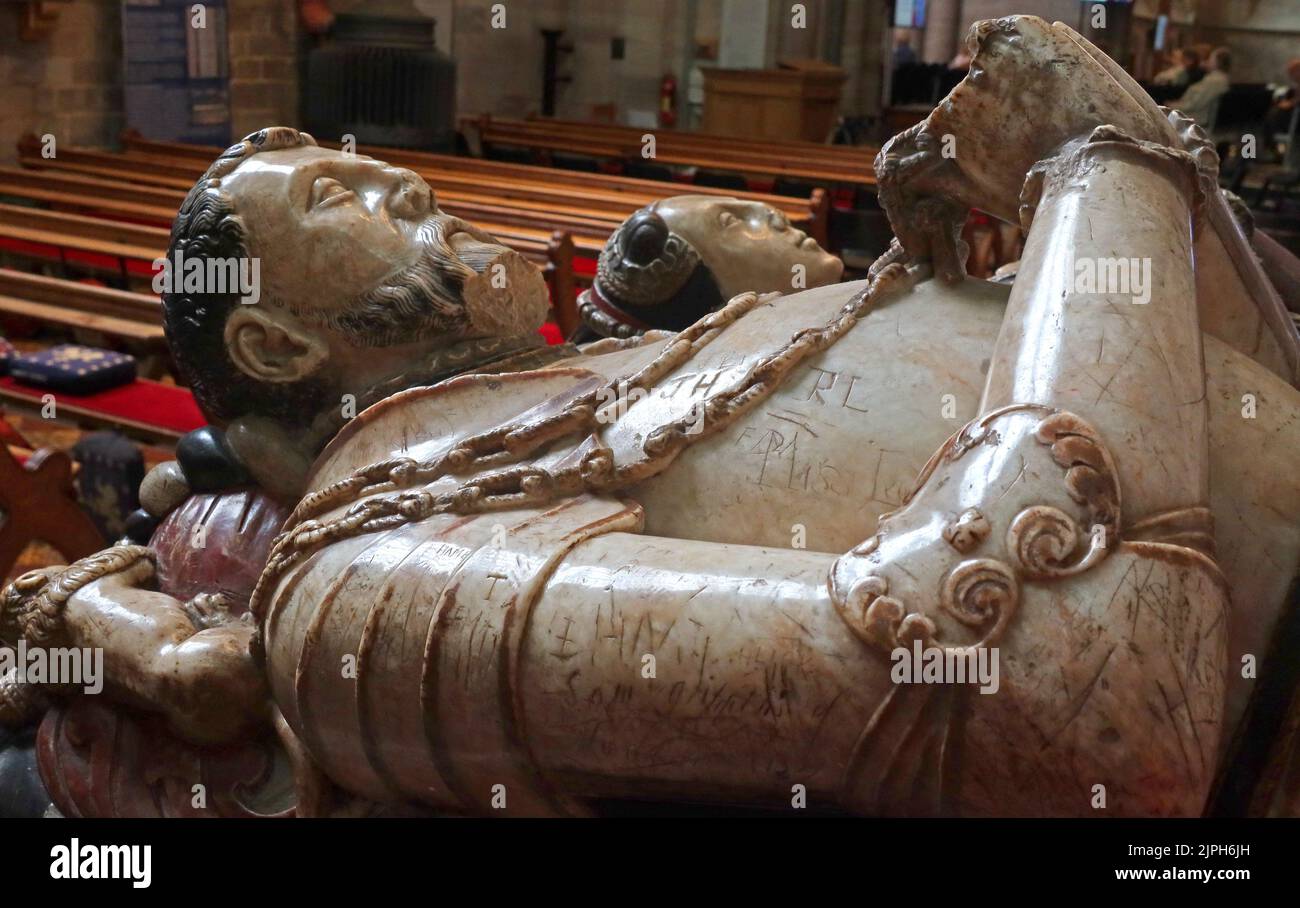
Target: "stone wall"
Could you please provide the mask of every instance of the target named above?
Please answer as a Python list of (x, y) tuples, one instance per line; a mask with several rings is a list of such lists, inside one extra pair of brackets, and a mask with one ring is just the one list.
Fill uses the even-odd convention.
[(11, 164), (16, 157), (15, 144), (24, 133), (51, 134), (60, 142), (76, 145), (111, 146), (124, 125), (121, 59), (121, 32), (120, 5), (114, 0), (82, 0), (59, 5), (60, 15), (51, 33), (36, 41), (24, 41), (19, 35), (23, 12), (21, 5), (0, 4), (0, 161)]
[[(610, 107), (622, 117), (656, 117), (661, 79), (667, 73), (676, 74), (680, 68), (680, 42), (678, 34), (679, 3), (675, 0), (663, 0), (656, 4), (626, 0), (570, 0), (568, 29), (575, 48), (566, 65), (575, 78), (571, 84), (560, 89), (557, 113), (562, 116), (583, 118), (604, 107)], [(624, 40), (624, 58), (618, 61), (611, 58), (611, 42), (616, 37)]]
[(841, 111), (847, 115), (877, 115), (881, 112), (884, 69), (887, 63), (886, 46), (887, 19), (865, 4), (853, 2), (845, 6), (843, 41), (840, 64), (847, 72), (841, 98)]
[[(677, 72), (680, 63), (679, 0), (506, 0), (506, 28), (491, 28), (493, 0), (431, 0), (416, 5), (438, 16), (439, 41), (458, 60), (458, 111), (520, 117), (541, 110), (542, 28), (563, 28), (574, 53), (564, 56), (560, 68), (574, 79), (558, 88), (557, 113), (583, 119), (604, 110), (653, 112), (657, 109), (659, 81), (665, 72)], [(125, 124), (122, 82), (120, 0), (73, 0), (65, 4), (53, 33), (37, 41), (19, 39), (20, 5), (0, 3), (0, 160), (13, 161), (15, 142), (24, 132), (49, 133), (70, 144), (113, 148)], [(292, 0), (229, 0), (228, 33), (231, 85), (232, 139), (267, 125), (299, 123), (300, 33)], [(335, 0), (336, 13), (365, 9), (364, 0)], [(624, 38), (624, 59), (611, 59), (612, 39)]]
[(229, 0), (228, 41), (229, 45), (232, 140), (270, 125), (300, 125), (298, 85), (298, 30), (296, 4), (285, 0)]
[[(414, 6), (437, 17), (439, 42), (458, 62), (458, 111), (463, 114), (486, 112), (501, 116), (522, 116), (541, 111), (542, 28), (562, 28), (573, 53), (562, 56), (561, 71), (573, 78), (557, 91), (557, 114), (575, 119), (612, 115), (622, 119), (654, 117), (658, 108), (660, 79), (668, 72), (680, 77), (690, 38), (684, 34), (686, 0), (505, 0), (506, 28), (492, 29), (493, 0), (411, 0)], [(114, 148), (123, 126), (120, 0), (73, 0), (65, 5), (53, 34), (32, 43), (18, 38), (19, 5), (0, 4), (0, 160), (12, 161), (14, 142), (23, 132), (50, 133), (71, 144)], [(233, 139), (269, 124), (300, 124), (300, 53), (311, 42), (300, 34), (295, 5), (291, 0), (229, 0), (228, 30)], [(878, 108), (880, 47), (878, 21), (858, 2), (848, 4), (842, 62), (849, 71), (844, 105), (847, 112), (871, 112)], [(367, 9), (367, 0), (333, 0), (331, 7), (338, 13)], [(612, 41), (623, 38), (623, 59), (612, 59)], [(706, 18), (717, 4), (702, 3)]]
[[(629, 111), (653, 113), (657, 109), (659, 81), (666, 72), (677, 72), (681, 43), (678, 36), (679, 0), (537, 0), (504, 2), (506, 28), (492, 28), (494, 0), (456, 0), (452, 23), (438, 22), (439, 31), (450, 27), (453, 52), (458, 68), (458, 113), (465, 114), (488, 113), (516, 118), (541, 111), (544, 46), (541, 29), (563, 28), (562, 42), (574, 50), (561, 56), (559, 70), (572, 80), (557, 87), (556, 115), (581, 119), (612, 111), (625, 118)], [(612, 59), (612, 41), (618, 37), (625, 41), (622, 60)]]
[[(56, 5), (60, 14), (50, 33), (34, 41), (20, 38), (22, 5), (0, 3), (0, 162), (13, 163), (16, 143), (23, 133), (49, 134), (69, 145), (114, 148), (125, 125), (120, 0), (74, 0)], [(285, 0), (229, 0), (228, 34), (231, 72), (232, 138), (236, 138), (267, 125), (298, 123), (297, 27), (295, 5)]]
[[(521, 116), (541, 111), (542, 28), (562, 28), (574, 52), (562, 58), (561, 70), (573, 78), (557, 92), (557, 114), (578, 119), (612, 114), (622, 119), (652, 117), (657, 109), (660, 79), (668, 72), (681, 77), (690, 38), (683, 31), (692, 0), (410, 0), (414, 6), (437, 17), (439, 42), (458, 62), (458, 112)], [(0, 161), (13, 161), (15, 141), (25, 132), (50, 133), (70, 144), (113, 147), (123, 126), (120, 0), (73, 0), (64, 4), (52, 34), (33, 42), (18, 37), (22, 6), (0, 2)], [(233, 137), (270, 124), (299, 124), (299, 53), (309, 42), (301, 36), (293, 0), (229, 0), (229, 38)], [(1243, 82), (1280, 80), (1285, 60), (1300, 53), (1300, 23), (1293, 0), (1209, 0), (1201, 5), (1193, 40), (1227, 44), (1237, 50), (1234, 78)], [(854, 0), (846, 4), (841, 63), (848, 72), (842, 109), (850, 114), (878, 112), (886, 14), (873, 0)], [(959, 15), (934, 16), (933, 26), (955, 27), (960, 35), (977, 19), (1007, 14), (1010, 8), (1078, 26), (1083, 5), (1077, 0), (937, 0), (934, 8), (959, 6)], [(702, 38), (717, 30), (722, 0), (697, 0)], [(372, 0), (332, 0), (336, 13), (365, 9)], [(491, 28), (494, 3), (503, 1), (508, 21), (504, 29)], [(623, 38), (623, 60), (612, 59), (611, 41)], [(814, 0), (808, 4), (814, 22), (825, 3)], [(793, 37), (820, 45), (812, 33)]]

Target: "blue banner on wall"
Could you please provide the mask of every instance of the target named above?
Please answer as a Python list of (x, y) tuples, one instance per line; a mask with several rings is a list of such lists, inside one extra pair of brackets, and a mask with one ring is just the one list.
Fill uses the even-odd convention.
[(128, 126), (153, 139), (225, 146), (230, 142), (231, 124), (226, 0), (197, 3), (186, 0), (123, 0), (123, 46), (126, 118)]

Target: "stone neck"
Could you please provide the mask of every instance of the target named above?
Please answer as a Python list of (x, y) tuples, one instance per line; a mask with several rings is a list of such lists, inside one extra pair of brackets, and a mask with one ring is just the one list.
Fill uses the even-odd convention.
[(409, 388), (433, 385), (456, 376), (473, 372), (508, 372), (534, 369), (576, 354), (578, 350), (567, 344), (549, 348), (540, 334), (501, 338), (479, 338), (462, 341), (436, 351), (415, 366), (374, 384), (357, 396), (354, 407), (333, 406), (318, 414), (308, 426), (287, 426), (264, 417), (250, 414), (236, 419), (227, 427), (227, 438), (238, 459), (260, 486), (279, 499), (299, 498), (305, 490), (306, 479), (315, 457), (348, 420), (382, 399)]

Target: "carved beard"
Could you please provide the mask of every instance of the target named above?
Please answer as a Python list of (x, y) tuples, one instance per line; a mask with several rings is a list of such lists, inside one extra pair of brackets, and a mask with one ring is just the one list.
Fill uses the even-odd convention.
[[(445, 335), (451, 338), (463, 336), (470, 327), (470, 317), (464, 301), (464, 284), (507, 250), (491, 241), (487, 235), (456, 218), (429, 218), (416, 234), (423, 253), (414, 264), (392, 276), (345, 311), (325, 314), (309, 309), (295, 314), (339, 332), (357, 347), (380, 347), (421, 340), (434, 335)], [(456, 236), (451, 243), (447, 239), (453, 232)]]

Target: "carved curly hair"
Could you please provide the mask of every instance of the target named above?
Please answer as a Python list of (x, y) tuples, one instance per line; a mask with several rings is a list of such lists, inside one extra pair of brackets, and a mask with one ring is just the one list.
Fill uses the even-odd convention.
[[(237, 286), (226, 293), (184, 292), (182, 281), (176, 281), (174, 289), (161, 293), (164, 329), (182, 376), (186, 379), (202, 411), (211, 422), (220, 425), (241, 414), (253, 412), (288, 421), (300, 421), (315, 413), (323, 390), (320, 382), (310, 378), (292, 383), (276, 384), (262, 383), (242, 373), (229, 358), (224, 345), (224, 326), (228, 316), (241, 299)], [(260, 152), (316, 145), (312, 135), (287, 127), (272, 127), (253, 133), (220, 154), (187, 195), (174, 222), (167, 256), (173, 260), (178, 250), (186, 260), (237, 259), (247, 258), (246, 232), (229, 196), (221, 189), (222, 179), (253, 155)]]

